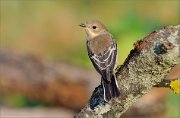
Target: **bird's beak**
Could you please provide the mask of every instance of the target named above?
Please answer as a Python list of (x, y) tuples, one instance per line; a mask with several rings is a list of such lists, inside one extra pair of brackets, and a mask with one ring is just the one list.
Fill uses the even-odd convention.
[(86, 27), (86, 24), (82, 23), (78, 26), (85, 27)]

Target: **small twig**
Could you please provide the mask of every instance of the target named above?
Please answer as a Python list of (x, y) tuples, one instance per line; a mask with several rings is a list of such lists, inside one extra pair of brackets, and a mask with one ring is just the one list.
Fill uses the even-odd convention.
[(165, 87), (170, 88), (170, 84), (173, 80), (174, 81), (179, 79), (169, 80), (164, 79), (156, 85), (152, 87)]

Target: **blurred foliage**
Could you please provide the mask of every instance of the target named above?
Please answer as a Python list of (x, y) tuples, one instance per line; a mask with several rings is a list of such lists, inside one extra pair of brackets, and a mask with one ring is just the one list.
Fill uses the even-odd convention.
[(168, 106), (167, 113), (168, 111), (168, 115), (167, 118), (179, 118), (180, 114), (179, 109), (180, 111), (180, 96), (179, 95), (175, 95), (172, 91), (167, 98), (167, 102), (166, 102)]
[(12, 93), (14, 94), (9, 94), (4, 96), (3, 99), (3, 104), (6, 104), (6, 106), (13, 107), (27, 107), (25, 106), (32, 107), (42, 107), (49, 106), (49, 105), (40, 101), (33, 100), (26, 97), (18, 93)]
[[(180, 19), (180, 15), (179, 11), (180, 7), (180, 0), (166, 1), (141, 1), (143, 0), (137, 1), (106, 1), (98, 0), (100, 1), (90, 0), (63, 0), (45, 1), (37, 0), (39, 1), (21, 0), (1, 0), (0, 8), (1, 8), (0, 26), (1, 40), (1, 49), (9, 50), (14, 52), (27, 53), (32, 53), (36, 55), (51, 59), (64, 61), (72, 63), (92, 69), (91, 63), (87, 56), (86, 47), (85, 32), (77, 25), (90, 19), (97, 19), (101, 21), (106, 25), (117, 41), (118, 45), (119, 60), (119, 64), (122, 64), (129, 52), (133, 47), (133, 43), (140, 39), (141, 39), (154, 30), (158, 29), (164, 26), (180, 24), (179, 19)], [(178, 96), (172, 95), (168, 98), (168, 103), (171, 108), (173, 103), (174, 107), (170, 110), (171, 114), (178, 114), (177, 97)], [(13, 96), (13, 101), (9, 100), (13, 105), (15, 100), (20, 106), (24, 106), (25, 102), (22, 97), (18, 95), (19, 96)]]
[(12, 50), (17, 52), (30, 53), (58, 60), (62, 60), (78, 64), (79, 65), (87, 67), (92, 67), (87, 55), (85, 43), (85, 32), (77, 25), (80, 23), (90, 19), (97, 19), (105, 23), (110, 31), (114, 36), (118, 42), (119, 54), (119, 63), (122, 64), (124, 60), (127, 56), (129, 52), (132, 48), (134, 42), (142, 38), (152, 31), (166, 25), (174, 25), (179, 23), (179, 17), (178, 13), (180, 2), (178, 1), (133, 1), (96, 1), (92, 0), (66, 1), (62, 0), (58, 1), (37, 1), (7, 0), (1, 0), (1, 40), (2, 38), (1, 48)]

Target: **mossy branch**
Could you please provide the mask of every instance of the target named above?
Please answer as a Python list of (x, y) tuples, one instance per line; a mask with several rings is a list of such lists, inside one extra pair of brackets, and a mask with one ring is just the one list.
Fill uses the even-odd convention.
[(111, 99), (108, 103), (104, 102), (103, 97), (103, 90), (101, 85), (95, 89), (89, 102), (80, 112), (75, 115), (75, 118), (99, 118), (97, 117), (103, 118), (118, 118), (129, 108), (144, 95), (149, 92), (150, 89), (155, 86), (158, 86), (167, 75), (171, 69), (173, 67), (180, 62), (180, 25), (175, 26), (169, 26), (153, 32), (143, 39), (139, 41), (134, 45), (134, 49), (132, 50), (124, 63), (121, 67), (117, 69), (116, 75), (118, 80), (119, 88), (121, 95), (119, 98)]

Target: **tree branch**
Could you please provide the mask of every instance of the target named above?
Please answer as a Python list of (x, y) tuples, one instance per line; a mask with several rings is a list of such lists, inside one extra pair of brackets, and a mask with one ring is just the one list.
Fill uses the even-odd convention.
[(62, 63), (53, 62), (43, 59), (33, 55), (27, 54), (16, 54), (5, 51), (0, 51), (0, 92), (3, 92), (5, 94), (16, 93), (21, 94), (31, 99), (38, 100), (47, 103), (56, 105), (60, 105), (74, 110), (78, 110), (84, 106), (87, 102), (89, 98), (89, 91), (94, 89), (93, 88), (97, 85), (96, 81), (95, 81), (97, 77), (96, 73), (92, 72), (76, 66), (69, 64), (61, 62)]
[(134, 46), (134, 48), (130, 53), (128, 57), (124, 63), (121, 67), (117, 69), (117, 73), (116, 73), (121, 94), (122, 95), (118, 98), (110, 100), (108, 103), (105, 103), (103, 99), (103, 90), (101, 85), (97, 87), (93, 93), (91, 98), (89, 102), (79, 113), (74, 116), (77, 118), (90, 118), (95, 117), (114, 118), (118, 118), (138, 100), (144, 95), (149, 92), (149, 90), (163, 80), (167, 75), (172, 67), (179, 63), (180, 63), (180, 25), (175, 26), (169, 26), (153, 32), (146, 37), (142, 40), (138, 41)]

